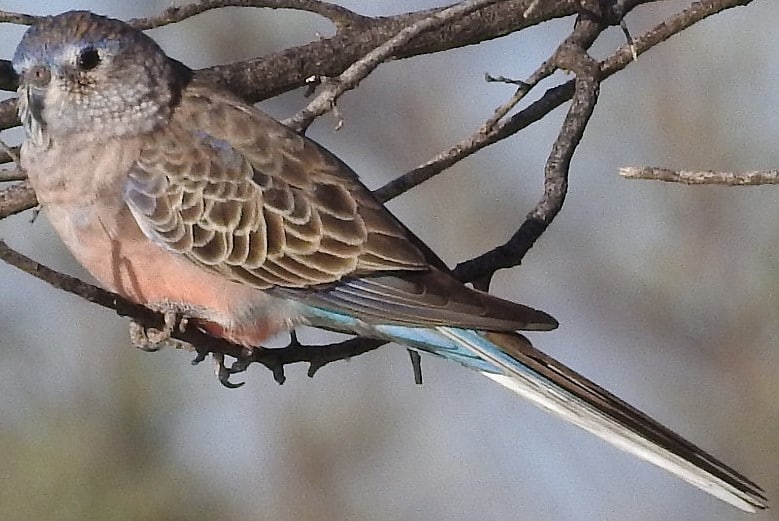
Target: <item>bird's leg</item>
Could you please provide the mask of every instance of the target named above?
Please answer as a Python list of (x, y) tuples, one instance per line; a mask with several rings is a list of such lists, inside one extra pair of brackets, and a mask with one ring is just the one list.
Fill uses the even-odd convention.
[(255, 349), (250, 347), (244, 347), (242, 351), (240, 356), (236, 358), (229, 368), (230, 374), (235, 374), (246, 371), (249, 365), (255, 361), (254, 357)]

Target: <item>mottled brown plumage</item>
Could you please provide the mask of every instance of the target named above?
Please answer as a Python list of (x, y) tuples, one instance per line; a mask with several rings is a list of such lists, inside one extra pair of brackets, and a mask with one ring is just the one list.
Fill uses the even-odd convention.
[(428, 270), (424, 255), (409, 242), (403, 228), (397, 225), (351, 172), (322, 149), (260, 113), (227, 96), (216, 96), (195, 83), (188, 85), (169, 125), (157, 131), (142, 151), (137, 166), (130, 171), (128, 201), (140, 220), (167, 246), (201, 264), (265, 290), (273, 286), (300, 287), (336, 282), (346, 276), (391, 270)]
[[(460, 326), (502, 330), (553, 328), (557, 323), (546, 314), (469, 289), (431, 265), (404, 228), (368, 190), (353, 171), (325, 149), (224, 92), (215, 92), (211, 86), (194, 81), (187, 84), (167, 126), (154, 131), (141, 149), (138, 161), (130, 170), (124, 197), (140, 226), (149, 237), (207, 269), (240, 283), (288, 296), (297, 293), (298, 298), (308, 303), (334, 305), (372, 321)], [(404, 272), (403, 278), (381, 274)]]

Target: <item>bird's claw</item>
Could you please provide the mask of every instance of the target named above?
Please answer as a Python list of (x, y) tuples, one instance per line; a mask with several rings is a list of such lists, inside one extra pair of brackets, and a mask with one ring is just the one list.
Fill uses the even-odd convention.
[(215, 373), (220, 383), (231, 390), (242, 386), (246, 382), (238, 382), (234, 383), (230, 381), (230, 377), (235, 374), (240, 373), (245, 371), (253, 361), (253, 349), (247, 347), (235, 361), (227, 368), (224, 359), (224, 354), (220, 353), (213, 353), (213, 357), (215, 365)]
[[(255, 349), (263, 349), (260, 347), (255, 348), (249, 347), (244, 347), (242, 351), (238, 356), (230, 355), (235, 357), (235, 361), (228, 367), (225, 362), (225, 354), (206, 350), (198, 351), (197, 356), (191, 361), (192, 365), (197, 365), (202, 362), (207, 358), (208, 354), (212, 354), (214, 363), (214, 371), (217, 378), (222, 385), (228, 388), (233, 389), (243, 386), (245, 382), (231, 382), (230, 379), (232, 375), (246, 371), (252, 363), (257, 361), (255, 354)], [(286, 379), (284, 372), (284, 362), (270, 363), (263, 361), (262, 363), (272, 371), (274, 379), (278, 384), (283, 384)], [(302, 347), (294, 330), (290, 332), (290, 341), (287, 347)], [(309, 372), (311, 377), (316, 369), (312, 366)]]
[(422, 385), (423, 383), (421, 364), (421, 357), (418, 351), (414, 349), (407, 349), (408, 353), (409, 353), (413, 371), (415, 382), (418, 385)]

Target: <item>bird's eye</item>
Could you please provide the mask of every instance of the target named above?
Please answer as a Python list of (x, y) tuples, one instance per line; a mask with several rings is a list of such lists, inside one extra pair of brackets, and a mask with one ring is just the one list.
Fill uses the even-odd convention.
[(85, 71), (93, 69), (100, 63), (100, 56), (97, 50), (91, 47), (89, 47), (83, 50), (82, 50), (77, 59), (77, 64), (80, 69)]

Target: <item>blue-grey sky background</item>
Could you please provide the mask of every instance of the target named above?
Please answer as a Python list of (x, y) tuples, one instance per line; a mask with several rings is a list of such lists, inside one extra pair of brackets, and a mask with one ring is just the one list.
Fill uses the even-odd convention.
[[(288, 383), (279, 387), (264, 369), (251, 367), (241, 390), (225, 390), (212, 375), (208, 362), (192, 368), (189, 353), (171, 350), (150, 354), (129, 347), (126, 321), (0, 263), (0, 516), (4, 519), (199, 519), (576, 520), (747, 519), (747, 515), (537, 409), (486, 379), (455, 364), (424, 357), (425, 386), (415, 387), (406, 351), (395, 346), (327, 367), (309, 380), (302, 365), (287, 368)], [(574, 159), (566, 208), (517, 269), (500, 272), (492, 285), (495, 293), (548, 311), (562, 322), (557, 332), (532, 335), (535, 344), (620, 395), (762, 484), (775, 505), (779, 500), (779, 280), (777, 187), (692, 187), (620, 179), (617, 168), (629, 165), (738, 171), (779, 167), (779, 54), (774, 36), (779, 4), (757, 0), (749, 6), (724, 12), (663, 43), (603, 85), (597, 110)], [(484, 73), (526, 78), (569, 32), (574, 19), (562, 19), (478, 46), (386, 64), (338, 103), (346, 124), (335, 133), (333, 116), (322, 117), (308, 133), (349, 163), (374, 188), (419, 164), (473, 132), (513, 91), (508, 85), (484, 83)], [(525, 132), (472, 156), (430, 182), (390, 203), (390, 208), (452, 265), (504, 241), (516, 228), (541, 194), (543, 164), (565, 113), (560, 109)], [(233, 8), (149, 32), (170, 55), (196, 68), (271, 52), (333, 33), (330, 24), (316, 16), (279, 10)], [(42, 262), (86, 278), (42, 218), (30, 224), (30, 212), (0, 222), (0, 238)], [(84, 8), (125, 19), (159, 13), (169, 1), (6, 1), (3, 9), (45, 14)], [(448, 4), (442, 1), (340, 0), (340, 4), (373, 16)], [(688, 3), (673, 1), (638, 8), (626, 21), (636, 36)], [(259, 105), (278, 118), (289, 116), (306, 103), (300, 90)], [(0, 28), (0, 56), (10, 58), (25, 28), (6, 24)], [(596, 43), (593, 53), (602, 58), (624, 42), (619, 28), (612, 28)], [(20, 141), (18, 128), (1, 135), (9, 144)], [(321, 333), (307, 330), (305, 340), (326, 341)], [(751, 519), (779, 519), (771, 509)]]

